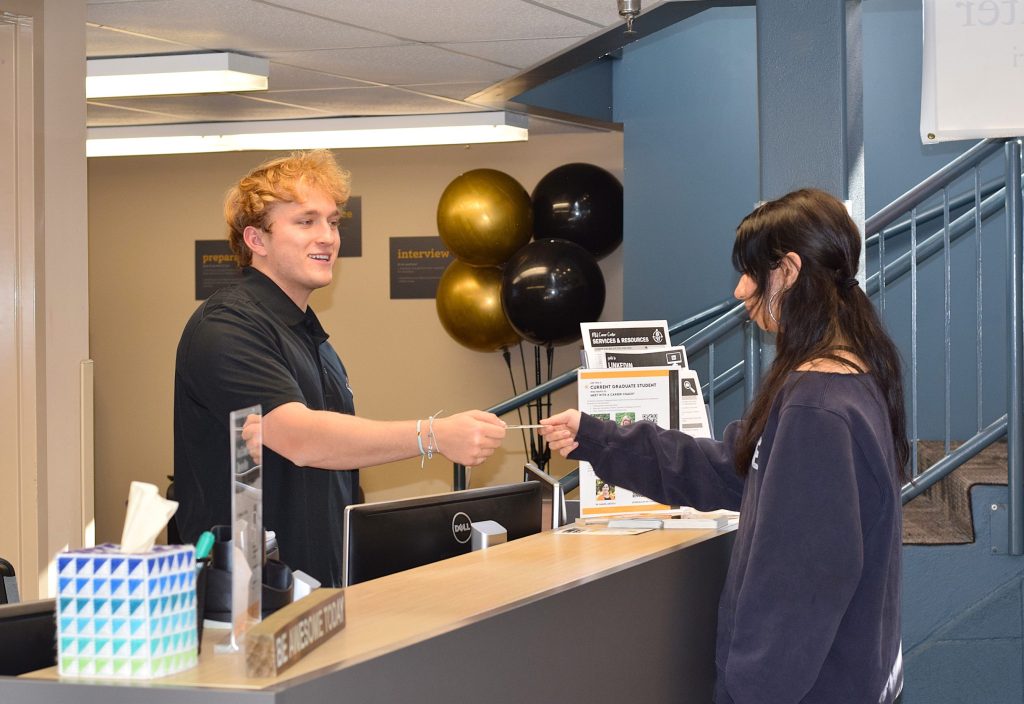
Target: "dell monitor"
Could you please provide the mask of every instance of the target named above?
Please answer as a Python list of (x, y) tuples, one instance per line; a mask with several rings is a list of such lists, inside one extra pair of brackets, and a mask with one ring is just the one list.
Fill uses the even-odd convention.
[(471, 551), (472, 522), (495, 521), (506, 529), (508, 541), (540, 532), (542, 527), (541, 484), (536, 481), (466, 490), (408, 499), (352, 505), (344, 510), (343, 585), (348, 586), (465, 553)]

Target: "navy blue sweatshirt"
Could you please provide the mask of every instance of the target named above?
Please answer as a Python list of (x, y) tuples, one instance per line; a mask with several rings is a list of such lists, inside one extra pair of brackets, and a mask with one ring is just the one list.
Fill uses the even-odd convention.
[(734, 446), (742, 421), (728, 425), (722, 442), (694, 438), (644, 422), (622, 427), (583, 414), (572, 458), (590, 461), (600, 478), (663, 503), (705, 509), (739, 509), (741, 516), (718, 616), (716, 704), (890, 704), (901, 689), (900, 604), (902, 529), (900, 487), (888, 414), (872, 375), (794, 372), (775, 400), (745, 481), (734, 468)]

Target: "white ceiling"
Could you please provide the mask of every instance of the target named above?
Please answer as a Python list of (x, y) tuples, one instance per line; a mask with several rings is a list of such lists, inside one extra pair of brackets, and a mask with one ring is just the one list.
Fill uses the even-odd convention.
[(615, 0), (88, 0), (87, 54), (89, 58), (203, 51), (230, 51), (270, 59), (269, 90), (250, 93), (104, 99), (88, 101), (89, 127), (194, 122), (459, 112), (480, 110), (465, 99), (552, 57), (620, 22)]

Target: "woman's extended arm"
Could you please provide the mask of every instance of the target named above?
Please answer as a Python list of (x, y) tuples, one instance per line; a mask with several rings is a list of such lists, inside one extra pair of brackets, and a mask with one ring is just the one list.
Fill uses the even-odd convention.
[(678, 431), (665, 430), (645, 421), (619, 428), (613, 421), (601, 421), (573, 409), (540, 421), (546, 426), (541, 432), (552, 448), (571, 458), (588, 461), (602, 479), (666, 504), (691, 506), (703, 510), (722, 508), (738, 509), (744, 482), (736, 473), (733, 462), (732, 441), (736, 429), (733, 424), (727, 428), (724, 442), (695, 438)]

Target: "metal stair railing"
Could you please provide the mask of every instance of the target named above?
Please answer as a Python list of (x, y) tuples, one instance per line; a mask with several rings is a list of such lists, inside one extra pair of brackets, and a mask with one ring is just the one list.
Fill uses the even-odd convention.
[(1007, 432), (1007, 415), (1003, 416), (962, 444), (955, 450), (946, 455), (926, 470), (917, 475), (913, 482), (909, 482), (902, 487), (901, 498), (903, 505), (924, 492), (954, 470), (960, 467), (977, 455), (993, 443), (1005, 437)]
[(874, 235), (892, 223), (903, 214), (918, 206), (936, 193), (939, 189), (944, 188), (1000, 149), (1005, 140), (987, 139), (980, 142), (882, 208), (872, 216), (868, 217), (865, 222), (865, 230), (866, 236)]
[[(907, 219), (888, 227), (865, 238), (865, 249), (878, 246), (880, 238), (884, 237), (887, 241), (910, 231), (912, 223)], [(916, 220), (917, 228), (943, 215), (943, 209), (941, 205), (919, 212)], [(950, 199), (949, 206), (951, 210), (956, 210), (973, 204), (976, 196), (972, 190)], [(1004, 179), (998, 178), (989, 181), (981, 186), (980, 191), (982, 198), (986, 198), (1004, 187)]]
[[(980, 203), (980, 209), (971, 209), (949, 224), (949, 237), (951, 244), (961, 237), (972, 232), (976, 225), (977, 215), (984, 221), (1002, 210), (1005, 203), (1005, 188), (999, 188)], [(942, 251), (944, 244), (944, 232), (940, 230), (917, 244), (917, 263), (919, 264)], [(887, 279), (898, 278), (908, 274), (912, 267), (911, 259), (912, 253), (908, 251), (886, 264), (884, 268)], [(869, 296), (878, 293), (882, 285), (881, 272), (877, 272), (866, 279), (866, 289)], [(911, 229), (909, 222), (907, 229)]]
[[(879, 309), (887, 314), (886, 287), (910, 274), (910, 435), (913, 450), (911, 482), (900, 491), (904, 504), (922, 493), (997, 440), (1006, 437), (1008, 442), (1009, 532), (1008, 553), (1018, 555), (1024, 553), (1024, 529), (1021, 473), (1023, 469), (1020, 399), (1024, 383), (1024, 360), (1021, 356), (1021, 227), (1020, 142), (1016, 139), (989, 139), (981, 142), (868, 219), (865, 231), (877, 246), (878, 271), (868, 279), (868, 292), (878, 294)], [(943, 326), (941, 343), (943, 378), (942, 422), (945, 456), (924, 472), (919, 472), (917, 449), (921, 434), (920, 410), (919, 279), (918, 264), (942, 255), (942, 292)], [(969, 234), (975, 235), (974, 268), (976, 430), (956, 451), (951, 450), (952, 369), (966, 370), (969, 365), (953, 360), (952, 277), (953, 243)], [(983, 223), (999, 213), (1005, 213), (1007, 265), (1007, 367), (1005, 415), (986, 423), (984, 410), (985, 368), (984, 290)], [(981, 182), (981, 167), (1003, 149), (1003, 188), (995, 181)], [(910, 247), (904, 254), (886, 262), (885, 242), (899, 235), (909, 235)], [(954, 182), (973, 176), (974, 189), (964, 196), (950, 197), (949, 188)], [(942, 224), (919, 240), (920, 229), (941, 216)], [(941, 205), (920, 210), (927, 202), (941, 197)], [(968, 208), (953, 220), (951, 211)], [(888, 227), (904, 215), (910, 215), (897, 225)]]

